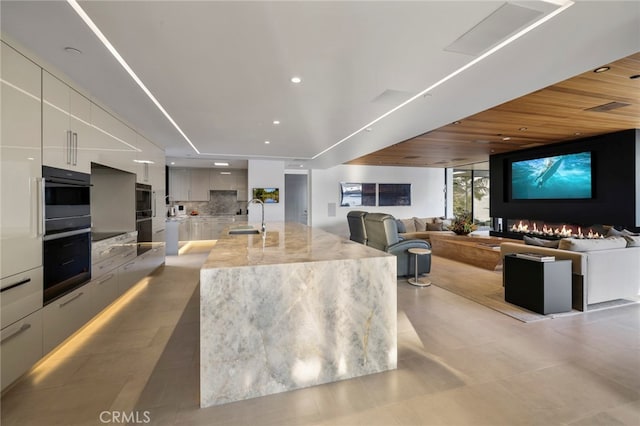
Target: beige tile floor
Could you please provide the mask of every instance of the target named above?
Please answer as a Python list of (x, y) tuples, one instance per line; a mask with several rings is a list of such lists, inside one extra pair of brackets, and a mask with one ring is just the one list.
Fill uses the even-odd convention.
[[(126, 302), (116, 304), (3, 394), (0, 408), (2, 425), (99, 425), (114, 418), (114, 413), (125, 413), (131, 420), (154, 425), (545, 425), (640, 425), (640, 305), (526, 324), (434, 286), (419, 289), (398, 280), (399, 361), (397, 370), (311, 388), (204, 409), (198, 407), (199, 316), (198, 271), (209, 247), (205, 245), (190, 249), (187, 254), (167, 257), (166, 265), (136, 287)], [(500, 279), (498, 274), (459, 264), (468, 273), (473, 268), (475, 279)], [(438, 267), (451, 261), (435, 257), (431, 279), (436, 282)]]

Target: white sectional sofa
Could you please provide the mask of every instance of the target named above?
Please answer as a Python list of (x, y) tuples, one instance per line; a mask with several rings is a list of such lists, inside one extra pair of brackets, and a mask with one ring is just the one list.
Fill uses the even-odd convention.
[(618, 237), (616, 242), (612, 244), (606, 239), (599, 244), (597, 240), (593, 243), (582, 240), (576, 240), (559, 245), (568, 249), (543, 247), (513, 243), (502, 243), (500, 247), (502, 256), (512, 253), (520, 253), (531, 252), (555, 256), (557, 260), (566, 259), (572, 261), (572, 273), (573, 307), (584, 311), (588, 310), (588, 305), (613, 300), (640, 296), (640, 246), (626, 246), (624, 238)]

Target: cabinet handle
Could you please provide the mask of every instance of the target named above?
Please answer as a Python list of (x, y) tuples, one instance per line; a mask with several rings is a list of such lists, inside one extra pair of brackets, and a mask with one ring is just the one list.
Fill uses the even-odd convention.
[(78, 149), (78, 134), (74, 132), (73, 135), (73, 164), (74, 166), (77, 165)]
[(135, 265), (135, 262), (132, 262), (124, 266), (124, 270), (128, 270), (131, 267)]
[(9, 340), (24, 332), (30, 328), (31, 328), (31, 324), (25, 323), (15, 332), (4, 338), (0, 341), (0, 345), (5, 343)]
[(59, 305), (59, 308), (61, 308), (65, 306), (74, 301), (80, 297), (85, 293), (81, 292), (77, 294), (77, 295), (70, 299), (64, 302)]
[(114, 274), (110, 274), (103, 279), (98, 282), (97, 285), (101, 285), (106, 282), (113, 278)]
[(66, 164), (70, 165), (71, 164), (72, 152), (71, 154), (72, 148), (72, 131), (68, 129), (67, 134), (67, 146), (66, 144), (67, 152), (67, 157)]
[(164, 229), (160, 229), (160, 230), (154, 232), (157, 234), (161, 233), (165, 231)]
[(44, 236), (45, 230), (45, 216), (44, 212), (45, 196), (45, 182), (44, 178), (40, 177), (41, 178), (36, 178), (37, 186), (39, 192), (37, 195), (37, 215), (38, 221), (37, 230), (37, 237), (41, 237)]
[(7, 291), (14, 288), (28, 283), (31, 282), (31, 278), (27, 278), (15, 283), (10, 285), (0, 290), (0, 293)]
[[(153, 202), (152, 205), (152, 217), (156, 217), (156, 191), (152, 191)], [(147, 165), (146, 163), (145, 165)]]

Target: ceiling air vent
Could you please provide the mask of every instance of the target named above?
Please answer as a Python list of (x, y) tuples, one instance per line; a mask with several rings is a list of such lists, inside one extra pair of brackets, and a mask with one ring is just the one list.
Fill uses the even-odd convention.
[(419, 156), (406, 156), (404, 157), (402, 158), (404, 159), (408, 159), (406, 160), (413, 159), (417, 159), (421, 157)]
[(586, 109), (584, 110), (586, 111), (599, 112), (606, 112), (623, 107), (628, 106), (631, 104), (620, 102), (619, 102), (613, 101), (615, 102), (611, 102), (594, 107)]

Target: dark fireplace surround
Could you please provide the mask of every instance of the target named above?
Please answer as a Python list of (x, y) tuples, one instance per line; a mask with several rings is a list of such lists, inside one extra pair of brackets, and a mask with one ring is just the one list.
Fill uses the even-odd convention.
[[(577, 235), (580, 230), (583, 237), (587, 237), (590, 231), (594, 234), (606, 234), (606, 226), (613, 226), (619, 229), (625, 228), (640, 233), (640, 129), (631, 129), (609, 134), (514, 152), (490, 156), (490, 172), (491, 188), (490, 209), (493, 220), (491, 235), (515, 239), (522, 239), (524, 235), (553, 239)], [(511, 200), (510, 187), (510, 166), (512, 162), (535, 158), (577, 152), (590, 150), (592, 158), (592, 171), (593, 193), (591, 199), (571, 200)]]

